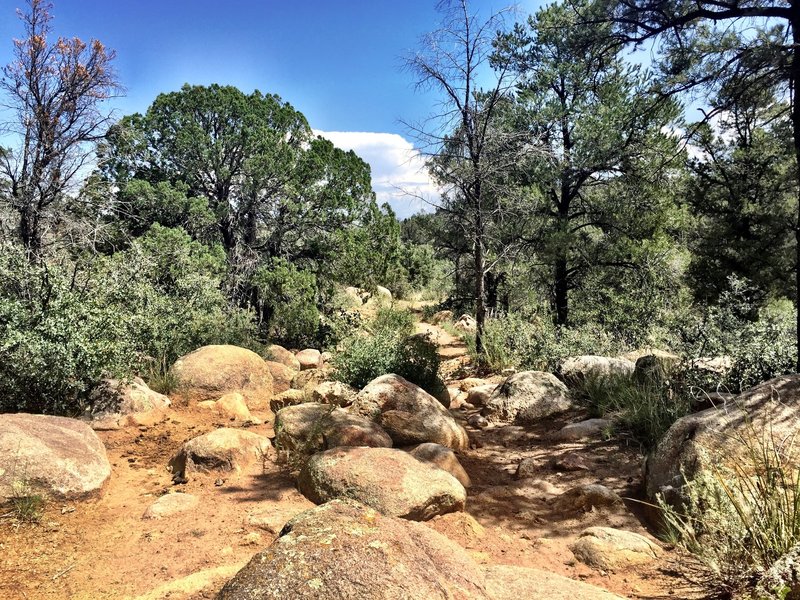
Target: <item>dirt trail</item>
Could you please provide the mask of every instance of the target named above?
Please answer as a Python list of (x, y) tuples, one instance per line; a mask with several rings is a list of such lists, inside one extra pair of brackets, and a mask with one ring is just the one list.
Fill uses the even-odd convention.
[[(149, 599), (194, 600), (213, 597), (224, 582), (256, 552), (272, 542), (284, 521), (311, 506), (280, 467), (269, 461), (237, 476), (193, 475), (187, 485), (173, 486), (166, 464), (184, 441), (225, 424), (194, 407), (177, 407), (169, 422), (152, 427), (100, 433), (114, 469), (103, 498), (83, 503), (50, 502), (40, 524), (15, 526), (10, 518), (0, 519), (0, 597), (5, 600), (73, 598), (83, 600)], [(512, 564), (541, 568), (597, 585), (624, 596), (636, 598), (689, 597), (689, 593), (669, 571), (669, 556), (650, 566), (617, 573), (602, 573), (576, 562), (568, 547), (582, 529), (599, 524), (646, 533), (635, 516), (635, 504), (577, 515), (556, 513), (548, 502), (518, 486), (513, 476), (518, 461), (531, 456), (540, 466), (540, 478), (564, 490), (578, 484), (601, 483), (627, 497), (635, 495), (639, 483), (641, 456), (612, 442), (553, 443), (548, 436), (565, 422), (579, 420), (583, 415), (577, 413), (562, 421), (543, 423), (531, 430), (510, 425), (481, 430), (469, 429), (473, 445), (459, 457), (473, 481), (466, 509), (479, 525), (463, 514), (444, 515), (429, 522), (430, 526), (465, 546), (479, 562)], [(142, 513), (158, 496), (174, 491), (190, 492), (201, 498), (198, 508), (160, 521), (142, 520)], [(419, 331), (434, 334), (443, 356), (468, 368), (464, 344), (437, 326), (420, 325)], [(548, 466), (551, 458), (573, 452), (586, 462), (587, 470), (561, 474)], [(264, 425), (250, 430), (260, 433), (270, 433)], [(469, 413), (453, 411), (457, 418), (466, 419)]]

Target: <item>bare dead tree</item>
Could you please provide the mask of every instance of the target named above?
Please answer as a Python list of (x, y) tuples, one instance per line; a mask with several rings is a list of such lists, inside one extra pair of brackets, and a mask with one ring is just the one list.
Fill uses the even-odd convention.
[(120, 93), (121, 87), (111, 63), (116, 55), (96, 39), (87, 43), (77, 38), (58, 38), (53, 44), (47, 40), (51, 33), (52, 5), (42, 0), (29, 0), (27, 12), (18, 11), (25, 33), (24, 39), (14, 40), (14, 60), (3, 69), (0, 87), (5, 96), (1, 104), (14, 115), (13, 120), (2, 124), (2, 133), (16, 139), (15, 147), (0, 151), (0, 175), (7, 179), (8, 186), (2, 189), (3, 198), (18, 217), (18, 234), (30, 258), (36, 258), (42, 250), (48, 214), (77, 181), (93, 152), (93, 144), (104, 135), (110, 120), (110, 114), (101, 110), (103, 102)]
[(483, 336), (485, 325), (485, 279), (494, 262), (486, 260), (491, 223), (507, 216), (512, 187), (504, 185), (505, 176), (525, 148), (517, 133), (506, 130), (500, 124), (502, 106), (514, 90), (515, 80), (509, 59), (494, 55), (493, 43), (498, 32), (506, 29), (506, 18), (513, 12), (508, 8), (481, 17), (479, 13), (473, 12), (467, 0), (443, 0), (436, 6), (442, 17), (440, 27), (422, 38), (419, 50), (405, 60), (406, 68), (415, 75), (417, 88), (439, 91), (440, 100), (433, 115), (421, 124), (405, 123), (416, 139), (419, 150), (426, 157), (430, 172), (443, 191), (441, 204), (436, 207), (446, 212), (472, 242), (472, 268), (475, 277), (474, 300), (477, 325), (476, 350), (479, 355), (483, 352)]

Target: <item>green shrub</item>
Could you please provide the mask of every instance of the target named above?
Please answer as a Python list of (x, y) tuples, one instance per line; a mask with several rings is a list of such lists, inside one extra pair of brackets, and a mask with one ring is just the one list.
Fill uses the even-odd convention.
[(412, 335), (413, 327), (413, 317), (409, 312), (388, 308), (380, 309), (374, 321), (368, 325), (369, 332), (358, 332), (342, 341), (340, 350), (334, 356), (334, 375), (336, 379), (359, 389), (377, 377), (391, 373), (399, 375), (421, 387), (435, 396), (441, 396), (446, 389), (439, 376), (439, 359), (436, 346), (424, 336)]
[(774, 572), (767, 580), (762, 580), (765, 574), (784, 557), (795, 551), (800, 543), (800, 476), (795, 457), (791, 455), (794, 445), (789, 439), (779, 445), (774, 442), (768, 425), (763, 432), (752, 431), (736, 440), (743, 448), (745, 458), (732, 468), (717, 467), (703, 473), (684, 487), (685, 503), (676, 509), (659, 498), (666, 525), (665, 534), (668, 540), (692, 554), (698, 560), (688, 564), (693, 579), (702, 581), (713, 594), (729, 596), (751, 592), (757, 585), (761, 588), (756, 598), (785, 598), (790, 586), (796, 588), (798, 581), (789, 582), (774, 581)]
[(653, 380), (637, 380), (623, 376), (587, 377), (576, 393), (577, 398), (587, 406), (590, 416), (595, 417), (611, 417), (615, 424), (615, 432), (632, 440), (646, 451), (653, 449), (673, 423), (690, 412), (690, 401), (685, 388), (675, 381), (665, 382)]

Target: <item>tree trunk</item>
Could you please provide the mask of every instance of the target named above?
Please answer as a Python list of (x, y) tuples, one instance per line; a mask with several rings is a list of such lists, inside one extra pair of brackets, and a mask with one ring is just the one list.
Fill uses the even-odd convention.
[(564, 250), (559, 248), (559, 255), (556, 259), (554, 267), (554, 290), (555, 320), (556, 324), (562, 326), (567, 325), (568, 321), (568, 292), (567, 269), (567, 259)]
[(485, 258), (483, 246), (483, 229), (482, 216), (479, 209), (476, 215), (476, 220), (474, 246), (475, 295), (476, 328), (475, 351), (479, 357), (483, 352), (483, 337), (485, 326), (485, 303), (484, 299), (485, 295)]
[(797, 221), (795, 225), (796, 252), (795, 277), (796, 288), (795, 293), (795, 305), (797, 314), (796, 329), (797, 360), (796, 371), (800, 373), (800, 108), (798, 104), (797, 94), (800, 87), (800, 63), (797, 59), (797, 49), (800, 42), (800, 5), (792, 1), (791, 5), (792, 15), (791, 21), (793, 40), (793, 47), (791, 57), (791, 111), (794, 147), (795, 151), (798, 204)]

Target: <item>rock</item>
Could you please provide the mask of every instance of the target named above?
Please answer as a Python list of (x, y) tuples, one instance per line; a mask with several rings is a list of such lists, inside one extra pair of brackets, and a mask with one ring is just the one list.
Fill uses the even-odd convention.
[(218, 600), (314, 599), (319, 600), (357, 599), (364, 600), (405, 600), (414, 599), (437, 600), (488, 600), (482, 572), (462, 547), (424, 525), (382, 515), (363, 505), (349, 500), (336, 500), (302, 513), (286, 524), (278, 538), (265, 550), (257, 555), (230, 581), (221, 589)]
[(228, 428), (220, 428), (185, 442), (182, 448), (169, 462), (173, 474), (180, 475), (197, 471), (238, 471), (255, 462), (263, 460), (264, 455), (268, 453), (271, 446), (269, 440), (265, 437), (251, 432)]
[(423, 443), (411, 450), (410, 454), (419, 460), (429, 463), (451, 474), (467, 489), (471, 484), (469, 476), (463, 468), (458, 459), (452, 450), (446, 447), (433, 443)]
[(196, 507), (199, 503), (199, 498), (193, 495), (185, 493), (170, 493), (162, 496), (147, 508), (143, 516), (144, 519), (159, 519), (172, 516), (176, 514), (190, 510)]
[(595, 484), (583, 485), (570, 489), (554, 499), (555, 506), (560, 510), (567, 512), (587, 512), (595, 508), (601, 508), (613, 506), (621, 503), (622, 501), (618, 494), (603, 485)]
[(491, 384), (491, 382), (484, 379), (476, 378), (465, 378), (465, 379), (457, 381), (458, 387), (461, 391), (467, 392), (471, 389), (475, 387), (487, 385)]
[(244, 396), (250, 409), (267, 409), (272, 395), (272, 376), (267, 364), (260, 356), (250, 350), (230, 345), (212, 345), (203, 347), (178, 359), (172, 367), (171, 372), (177, 379), (182, 394), (198, 400), (216, 399), (229, 392), (239, 392)]
[(477, 323), (475, 319), (471, 316), (464, 313), (454, 324), (454, 328), (460, 331), (467, 333), (474, 333), (477, 329)]
[(475, 406), (486, 406), (498, 385), (489, 383), (491, 384), (481, 385), (470, 388), (467, 394), (466, 402)]
[(300, 371), (300, 364), (298, 360), (292, 352), (282, 346), (273, 344), (268, 347), (266, 357), (266, 361), (280, 363), (295, 371)]
[(500, 565), (484, 567), (486, 590), (494, 600), (519, 600), (536, 599), (559, 600), (623, 600), (622, 598), (600, 588), (552, 573), (530, 568)]
[(448, 310), (437, 311), (431, 318), (429, 322), (435, 325), (439, 325), (443, 323), (448, 323), (453, 321), (453, 315), (452, 311)]
[(364, 301), (363, 297), (365, 292), (359, 288), (350, 286), (344, 288), (344, 294), (351, 307), (359, 307), (363, 305)]
[(171, 403), (169, 398), (150, 389), (141, 378), (135, 377), (129, 382), (114, 379), (106, 379), (93, 391), (90, 398), (91, 408), (90, 419), (92, 428), (96, 430), (116, 429), (127, 426), (154, 425), (167, 419), (167, 409)]
[(425, 520), (439, 514), (463, 510), (466, 498), (464, 487), (450, 474), (438, 468), (418, 460), (403, 451), (389, 448), (335, 448), (316, 454), (309, 459), (298, 478), (298, 488), (311, 501), (320, 504), (336, 498), (346, 497), (362, 502), (386, 515), (416, 520)]
[(635, 369), (635, 363), (625, 359), (589, 355), (566, 358), (559, 367), (558, 371), (565, 383), (569, 386), (578, 386), (589, 378), (604, 378), (617, 376), (622, 377), (631, 377)]
[(303, 371), (311, 369), (318, 369), (322, 367), (323, 363), (320, 351), (315, 349), (306, 349), (299, 352), (295, 355), (300, 364), (300, 370)]
[(482, 429), (488, 427), (489, 423), (486, 418), (478, 414), (474, 414), (469, 417), (467, 423), (472, 427)]
[(438, 400), (417, 386), (394, 374), (379, 377), (372, 381), (359, 392), (351, 408), (353, 412), (378, 420), (397, 445), (410, 445), (428, 442), (434, 442), (459, 451), (469, 447), (468, 435), (462, 426), (458, 424)]
[(307, 395), (310, 398), (313, 391), (317, 386), (327, 380), (326, 373), (321, 369), (308, 369), (297, 373), (291, 383), (291, 389), (303, 390)]
[(529, 458), (523, 458), (518, 464), (515, 474), (516, 479), (520, 480), (524, 479), (535, 478), (540, 474), (540, 470), (539, 463), (533, 458), (527, 457)]
[(582, 456), (575, 453), (567, 453), (562, 455), (551, 458), (548, 464), (554, 471), (565, 472), (589, 471), (590, 467)]
[(279, 410), (276, 416), (275, 427), (276, 434), (275, 443), (280, 450), (301, 450), (306, 453), (342, 446), (392, 447), (392, 441), (386, 432), (375, 422), (357, 414), (352, 414), (347, 411), (318, 403), (304, 403)]
[(273, 394), (279, 394), (288, 390), (291, 388), (291, 383), (298, 371), (282, 363), (273, 361), (265, 361), (272, 377), (273, 383)]
[(376, 286), (376, 296), (382, 300), (386, 302), (391, 302), (393, 298), (391, 291), (387, 288), (382, 286)]
[(222, 415), (231, 420), (241, 423), (252, 423), (256, 424), (260, 422), (251, 415), (244, 398), (241, 394), (234, 392), (222, 396), (215, 404), (215, 409)]
[(590, 419), (580, 422), (567, 425), (560, 430), (554, 435), (554, 439), (561, 441), (574, 441), (589, 438), (600, 438), (605, 432), (610, 430), (613, 425), (612, 421), (605, 419)]
[(270, 401), (270, 408), (273, 413), (276, 413), (285, 407), (294, 405), (301, 404), (307, 401), (306, 395), (304, 390), (290, 389), (274, 397)]
[(104, 445), (95, 432), (85, 422), (75, 419), (60, 417), (20, 413), (16, 414), (0, 414), (0, 497), (6, 498), (25, 492), (40, 492), (54, 497), (68, 499), (81, 499), (99, 495), (111, 473), (111, 468)]
[[(681, 490), (686, 480), (691, 481), (701, 473), (709, 473), (742, 468), (746, 470), (755, 467), (744, 439), (759, 452), (764, 440), (771, 435), (776, 447), (788, 448), (785, 442), (796, 434), (800, 413), (800, 375), (785, 375), (766, 382), (741, 394), (723, 406), (709, 409), (680, 418), (669, 429), (647, 460), (645, 467), (645, 484), (647, 496), (652, 500), (660, 493), (670, 503), (681, 502)], [(787, 465), (800, 466), (800, 460), (795, 451), (783, 457)]]
[(330, 352), (326, 351), (321, 353), (321, 359), (324, 365), (332, 361), (333, 359), (333, 354)]
[(692, 359), (690, 362), (690, 368), (694, 370), (721, 376), (730, 371), (733, 365), (733, 359), (729, 356), (719, 356), (717, 357), (704, 357)]
[(313, 401), (322, 404), (329, 404), (341, 407), (349, 406), (354, 400), (359, 391), (346, 384), (336, 381), (327, 381), (321, 383), (313, 389), (311, 396)]
[(512, 375), (494, 391), (483, 411), (484, 416), (490, 421), (510, 422), (517, 421), (523, 424), (530, 424), (544, 418), (560, 414), (574, 408), (565, 385), (552, 374), (538, 371), (524, 371)]
[[(285, 509), (287, 508), (277, 509), (273, 506), (266, 509), (257, 509), (249, 514), (246, 518), (244, 524), (248, 527), (255, 527), (273, 534), (279, 534), (287, 522), (302, 512), (303, 508)], [(309, 501), (309, 508), (314, 506)]]
[(614, 571), (633, 566), (651, 563), (658, 557), (660, 550), (657, 545), (643, 536), (636, 533), (605, 527), (590, 527), (582, 532), (577, 540), (570, 545), (570, 549), (578, 560), (592, 567), (608, 571)]
[(760, 579), (755, 590), (753, 597), (762, 600), (797, 600), (800, 596), (800, 544), (795, 544), (782, 556), (770, 566)]
[(424, 524), (468, 549), (473, 548), (478, 549), (484, 547), (483, 541), (486, 537), (486, 530), (476, 519), (466, 512), (456, 512), (443, 515), (438, 515), (425, 522)]
[(669, 378), (674, 369), (680, 365), (681, 359), (678, 355), (662, 351), (654, 351), (656, 352), (642, 356), (636, 360), (634, 374), (634, 379), (640, 382), (646, 383), (655, 382), (659, 383)]

